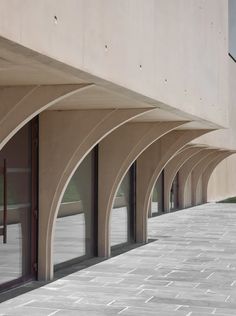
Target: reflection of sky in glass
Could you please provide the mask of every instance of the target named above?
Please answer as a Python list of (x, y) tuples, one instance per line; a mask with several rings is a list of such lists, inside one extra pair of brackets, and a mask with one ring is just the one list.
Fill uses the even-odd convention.
[(128, 226), (130, 207), (130, 172), (128, 171), (122, 181), (117, 192), (113, 205), (110, 216), (110, 222), (109, 234), (110, 242), (111, 246), (119, 245), (128, 242)]
[(113, 246), (128, 242), (128, 210), (126, 206), (118, 208), (117, 207), (112, 209), (111, 213), (110, 224), (110, 242), (111, 246)]
[(236, 60), (236, 1), (234, 0), (229, 0), (229, 52)]
[(54, 240), (54, 264), (58, 264), (75, 258), (83, 256), (86, 254), (85, 243), (85, 216), (82, 212), (82, 214), (73, 215), (60, 218), (57, 218), (56, 223), (55, 235)]
[(93, 207), (93, 195), (94, 173), (93, 167), (94, 163), (94, 154), (92, 150), (81, 163), (73, 175), (67, 187), (58, 214), (56, 224), (54, 240), (54, 264), (59, 264), (74, 259), (79, 258), (82, 260), (84, 256), (89, 257), (93, 256), (93, 244), (95, 240), (93, 234), (93, 216), (94, 212)]
[(163, 210), (163, 171), (158, 178), (153, 189), (151, 205), (151, 215), (153, 215), (155, 216), (158, 212), (162, 212)]

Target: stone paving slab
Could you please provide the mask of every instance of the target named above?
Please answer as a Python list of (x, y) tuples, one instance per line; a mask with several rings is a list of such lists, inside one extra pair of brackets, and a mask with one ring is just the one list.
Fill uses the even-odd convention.
[(214, 315), (219, 316), (236, 315), (236, 204), (217, 204), (211, 203), (149, 219), (149, 237), (155, 241), (126, 253), (78, 271), (73, 268), (74, 273), (0, 304), (0, 316), (9, 315), (25, 316), (29, 315), (42, 316), (74, 316), (131, 315), (140, 316), (207, 316)]

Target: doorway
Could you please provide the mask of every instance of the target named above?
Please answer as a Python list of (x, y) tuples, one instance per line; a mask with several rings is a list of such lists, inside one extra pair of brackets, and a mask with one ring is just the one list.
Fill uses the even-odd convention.
[(30, 280), (35, 279), (37, 274), (37, 234), (38, 202), (38, 117), (30, 122), (19, 130), (3, 148), (0, 152), (0, 290), (4, 290), (21, 283)]
[(74, 264), (91, 258), (97, 256), (97, 172), (98, 148), (96, 146), (84, 159), (76, 170), (69, 183), (63, 197), (59, 210), (56, 222), (54, 241), (54, 270), (56, 271)]
[(164, 209), (164, 171), (162, 171), (157, 180), (154, 187), (152, 196), (151, 207), (151, 211), (149, 217), (152, 217), (160, 215), (163, 213)]
[(135, 234), (136, 230), (135, 226), (136, 218), (135, 220), (136, 202), (136, 162), (130, 168), (123, 179), (118, 189), (116, 196), (114, 200), (113, 205), (110, 216), (109, 236), (110, 240), (111, 249), (112, 251), (127, 245), (130, 244), (135, 243)]

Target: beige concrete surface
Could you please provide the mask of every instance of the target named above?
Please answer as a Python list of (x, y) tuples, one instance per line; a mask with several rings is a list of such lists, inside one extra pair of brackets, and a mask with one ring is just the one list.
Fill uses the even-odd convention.
[(141, 114), (148, 109), (111, 109), (109, 110), (96, 110), (64, 111), (47, 111), (41, 114), (40, 119), (40, 129), (39, 178), (39, 206), (40, 210), (39, 229), (39, 234), (41, 237), (39, 243), (39, 279), (52, 279), (53, 269), (52, 249), (54, 226), (62, 197), (71, 178), (81, 162), (88, 152), (103, 138), (113, 130), (132, 118)]
[(187, 189), (188, 179), (191, 183), (191, 187), (192, 185), (191, 175), (193, 168), (199, 164), (202, 160), (213, 152), (214, 153), (216, 149), (212, 149), (208, 148), (207, 149), (203, 149), (198, 153), (190, 158), (183, 164), (179, 170), (179, 193), (178, 191), (179, 197), (179, 206), (180, 208), (184, 208), (188, 206), (187, 201), (192, 201), (192, 187), (191, 190), (187, 190), (188, 188)]
[[(99, 229), (98, 248), (99, 256), (104, 257), (108, 257), (110, 254), (110, 248), (108, 235), (109, 227), (109, 216), (116, 193), (123, 178), (132, 164), (145, 149), (158, 139), (170, 131), (185, 123), (183, 122), (167, 122), (147, 123), (138, 122), (134, 123), (128, 123), (122, 126), (109, 135), (99, 143), (99, 173), (98, 188), (99, 200), (98, 204), (99, 212), (98, 225)], [(137, 223), (137, 230), (139, 230), (138, 221)], [(139, 202), (137, 199), (137, 206)]]
[(2, 148), (7, 142), (17, 131), (34, 117), (46, 109), (59, 100), (66, 98), (79, 90), (85, 88), (84, 83), (79, 85), (50, 85), (12, 86), (0, 87), (0, 100), (1, 104), (0, 111), (0, 148)]
[(188, 146), (174, 156), (173, 157), (168, 163), (165, 167), (164, 172), (164, 211), (169, 213), (170, 209), (170, 192), (173, 181), (178, 171), (185, 162), (194, 155), (196, 154), (204, 148), (201, 146), (195, 146), (193, 145), (189, 147)]
[[(115, 2), (117, 1), (99, 0), (95, 7), (90, 1), (72, 0), (68, 7), (65, 0), (55, 1), (44, 0), (37, 4), (22, 3), (16, 0), (10, 2), (5, 0), (0, 3), (1, 14), (0, 25), (0, 73), (0, 86), (32, 86), (76, 84), (89, 85), (89, 89), (83, 91), (83, 97), (70, 97), (68, 102), (58, 101), (54, 109), (88, 108), (119, 107), (154, 107), (153, 118), (148, 114), (143, 115), (143, 121), (164, 116), (165, 120), (194, 120), (191, 126), (219, 127), (217, 123), (230, 128), (226, 130), (216, 131), (204, 139), (207, 145), (221, 147), (225, 144), (231, 149), (236, 148), (235, 136), (235, 88), (236, 68), (234, 63), (228, 56), (228, 29), (227, 0), (216, 1), (208, 0), (203, 3), (199, 0), (181, 0), (177, 2), (157, 0), (148, 2), (141, 0), (137, 6), (134, 0)], [(229, 167), (225, 167), (225, 173), (229, 179), (225, 193), (232, 192), (231, 187), (236, 184)], [(5, 131), (13, 120), (9, 120), (3, 130)], [(184, 39), (180, 50), (179, 38)], [(219, 187), (218, 196), (223, 192)], [(175, 24), (179, 19), (182, 24)], [(130, 19), (131, 11), (134, 18)], [(84, 21), (89, 21), (89, 25)]]
[[(54, 1), (45, 0), (35, 3), (23, 3), (19, 0), (10, 1), (2, 0), (0, 4), (0, 34), (8, 39), (72, 66), (86, 73), (89, 82), (94, 82), (94, 75), (98, 83), (102, 84), (105, 78), (107, 86), (110, 82), (128, 89), (153, 100), (157, 104), (177, 110), (181, 110), (222, 125), (227, 125), (227, 111), (224, 106), (227, 102), (227, 56), (228, 48), (227, 35), (228, 29), (227, 8), (227, 1), (219, 0), (217, 5), (211, 0), (203, 2), (199, 0), (159, 1), (144, 1), (124, 0), (120, 1), (100, 0), (95, 3), (90, 0), (71, 0), (69, 6), (66, 0)], [(178, 44), (184, 38), (183, 46)], [(214, 117), (210, 114), (214, 110)], [(163, 58), (168, 62), (164, 63)]]
[(137, 191), (136, 224), (137, 229), (136, 236), (136, 240), (139, 242), (146, 242), (147, 238), (147, 222), (148, 212), (150, 205), (151, 198), (154, 186), (160, 174), (172, 157), (180, 150), (189, 142), (195, 138), (205, 133), (209, 132), (209, 130), (177, 130), (169, 133), (164, 136), (147, 148), (137, 160)]
[[(154, 185), (161, 171), (166, 167), (169, 173), (166, 185), (165, 206), (167, 210), (169, 186), (174, 175), (180, 167), (180, 206), (184, 207), (204, 201), (222, 199), (236, 194), (236, 158), (231, 157), (220, 163), (220, 157), (210, 163), (209, 157), (203, 160), (213, 149), (205, 149), (186, 160), (184, 164), (175, 155), (192, 140), (209, 148), (223, 149), (227, 155), (236, 149), (236, 65), (228, 55), (228, 0), (148, 0), (96, 0), (44, 0), (38, 1), (0, 0), (0, 149), (4, 146), (22, 126), (38, 114), (40, 123), (39, 164), (39, 278), (49, 280), (53, 274), (52, 247), (55, 221), (63, 194), (74, 172), (89, 151), (100, 142), (99, 181), (99, 255), (109, 256), (108, 224), (110, 211), (119, 185), (131, 164), (137, 159), (137, 241), (147, 242), (147, 214)], [(173, 157), (172, 165), (166, 166)]]
[[(227, 165), (228, 161), (227, 157), (232, 155), (236, 152), (232, 152), (224, 151), (226, 152), (219, 153), (215, 160), (210, 163), (207, 168), (204, 172), (202, 176), (203, 194), (203, 204), (207, 201), (216, 200), (217, 198), (224, 199), (226, 195), (229, 197), (235, 196), (235, 190), (234, 183), (232, 183), (232, 178), (227, 178), (227, 174), (224, 172), (232, 172), (235, 164), (235, 156), (231, 157), (234, 158), (233, 162), (230, 169)], [(227, 164), (220, 170), (213, 171), (217, 168), (217, 166), (222, 163)], [(217, 188), (216, 190), (217, 186), (221, 188), (221, 193)], [(218, 180), (220, 176), (221, 181), (219, 184)], [(228, 185), (224, 182), (227, 181)], [(214, 193), (211, 191), (215, 191)], [(226, 194), (226, 190), (228, 190), (227, 192)]]
[(192, 202), (191, 205), (194, 206), (198, 205), (202, 199), (202, 193), (203, 195), (201, 184), (201, 177), (203, 173), (207, 168), (208, 164), (210, 164), (217, 156), (220, 151), (219, 149), (214, 149), (210, 150), (210, 148), (208, 152), (210, 154), (208, 155), (202, 159), (201, 160), (200, 162), (196, 164), (192, 170), (191, 175), (191, 198)]

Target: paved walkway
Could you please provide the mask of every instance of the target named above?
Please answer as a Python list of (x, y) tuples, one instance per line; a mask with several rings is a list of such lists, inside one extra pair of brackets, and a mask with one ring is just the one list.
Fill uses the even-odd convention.
[(185, 316), (236, 315), (236, 204), (209, 204), (169, 214), (154, 218), (149, 221), (149, 234), (155, 241), (126, 253), (70, 275), (32, 291), (0, 304), (0, 315), (35, 316), (63, 315), (74, 316), (126, 315), (159, 316)]

